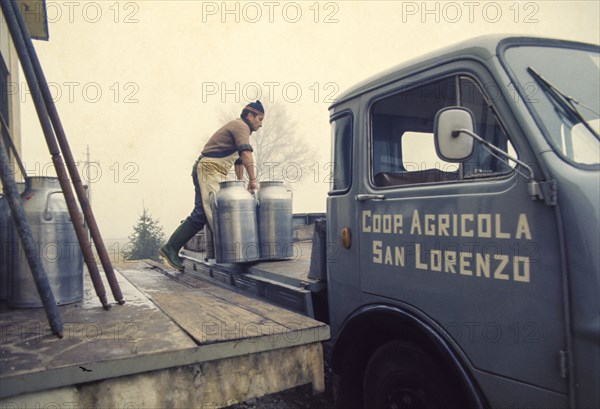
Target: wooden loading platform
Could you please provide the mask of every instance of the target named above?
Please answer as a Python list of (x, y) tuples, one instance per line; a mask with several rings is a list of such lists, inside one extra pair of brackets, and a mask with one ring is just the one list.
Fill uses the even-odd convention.
[(116, 273), (127, 303), (123, 306), (113, 305), (110, 311), (103, 311), (86, 277), (84, 300), (79, 303), (59, 307), (64, 324), (64, 339), (58, 339), (51, 334), (42, 309), (9, 309), (4, 306), (0, 307), (0, 409), (48, 407), (95, 408), (216, 408), (310, 383), (316, 393), (324, 390), (323, 357), (321, 342), (330, 337), (329, 327), (318, 321), (202, 280), (191, 274), (175, 272), (155, 263), (145, 262), (131, 262)]

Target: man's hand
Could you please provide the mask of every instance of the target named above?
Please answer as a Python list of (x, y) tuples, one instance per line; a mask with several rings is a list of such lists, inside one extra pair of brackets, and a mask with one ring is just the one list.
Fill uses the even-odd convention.
[(254, 191), (258, 190), (258, 186), (257, 181), (256, 179), (250, 179), (248, 185), (247, 189), (250, 193), (254, 193)]

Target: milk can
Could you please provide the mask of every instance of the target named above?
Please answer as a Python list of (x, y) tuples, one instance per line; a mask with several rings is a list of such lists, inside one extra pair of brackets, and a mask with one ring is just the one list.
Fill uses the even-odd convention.
[[(14, 259), (11, 255), (18, 250), (20, 243), (19, 238), (12, 222), (8, 201), (7, 197), (0, 194), (0, 300), (6, 300), (8, 297), (8, 274), (12, 267), (11, 262)], [(16, 182), (19, 194), (24, 190), (25, 182)]]
[(282, 181), (266, 181), (260, 183), (260, 189), (257, 194), (258, 204), (258, 215), (259, 237), (261, 259), (281, 259), (288, 258), (293, 256), (292, 231), (292, 192), (285, 187)]
[[(22, 195), (25, 214), (30, 226), (37, 251), (47, 276), (57, 304), (65, 304), (81, 301), (83, 297), (83, 257), (58, 179), (53, 177), (31, 177), (31, 184)], [(15, 253), (13, 267), (9, 273), (9, 283), (8, 306), (13, 307), (41, 307), (42, 303), (39, 296), (23, 249), (19, 246), (19, 251)]]
[(226, 181), (220, 183), (220, 189), (218, 193), (210, 192), (210, 199), (213, 216), (216, 261), (221, 263), (234, 262), (247, 262), (259, 259), (260, 255), (259, 250), (256, 208), (256, 201), (253, 195), (246, 190), (244, 181)]

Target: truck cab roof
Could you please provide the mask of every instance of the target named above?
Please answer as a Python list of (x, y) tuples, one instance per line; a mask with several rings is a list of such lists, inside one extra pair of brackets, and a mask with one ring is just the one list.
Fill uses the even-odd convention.
[(401, 79), (405, 76), (434, 66), (443, 64), (458, 58), (471, 58), (485, 61), (497, 55), (500, 47), (517, 44), (544, 44), (550, 46), (590, 46), (587, 44), (564, 40), (540, 37), (499, 34), (492, 34), (475, 37), (413, 58), (374, 75), (358, 83), (341, 94), (330, 107), (331, 110), (343, 102), (357, 97), (369, 91)]

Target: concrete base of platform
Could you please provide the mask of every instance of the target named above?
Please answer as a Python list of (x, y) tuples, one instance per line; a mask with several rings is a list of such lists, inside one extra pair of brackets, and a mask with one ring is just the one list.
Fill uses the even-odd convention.
[(0, 402), (0, 409), (105, 409), (180, 408), (218, 408), (301, 385), (312, 383), (314, 393), (324, 391), (322, 367), (322, 351), (319, 344), (302, 346), (182, 366), (60, 388), (8, 398)]

